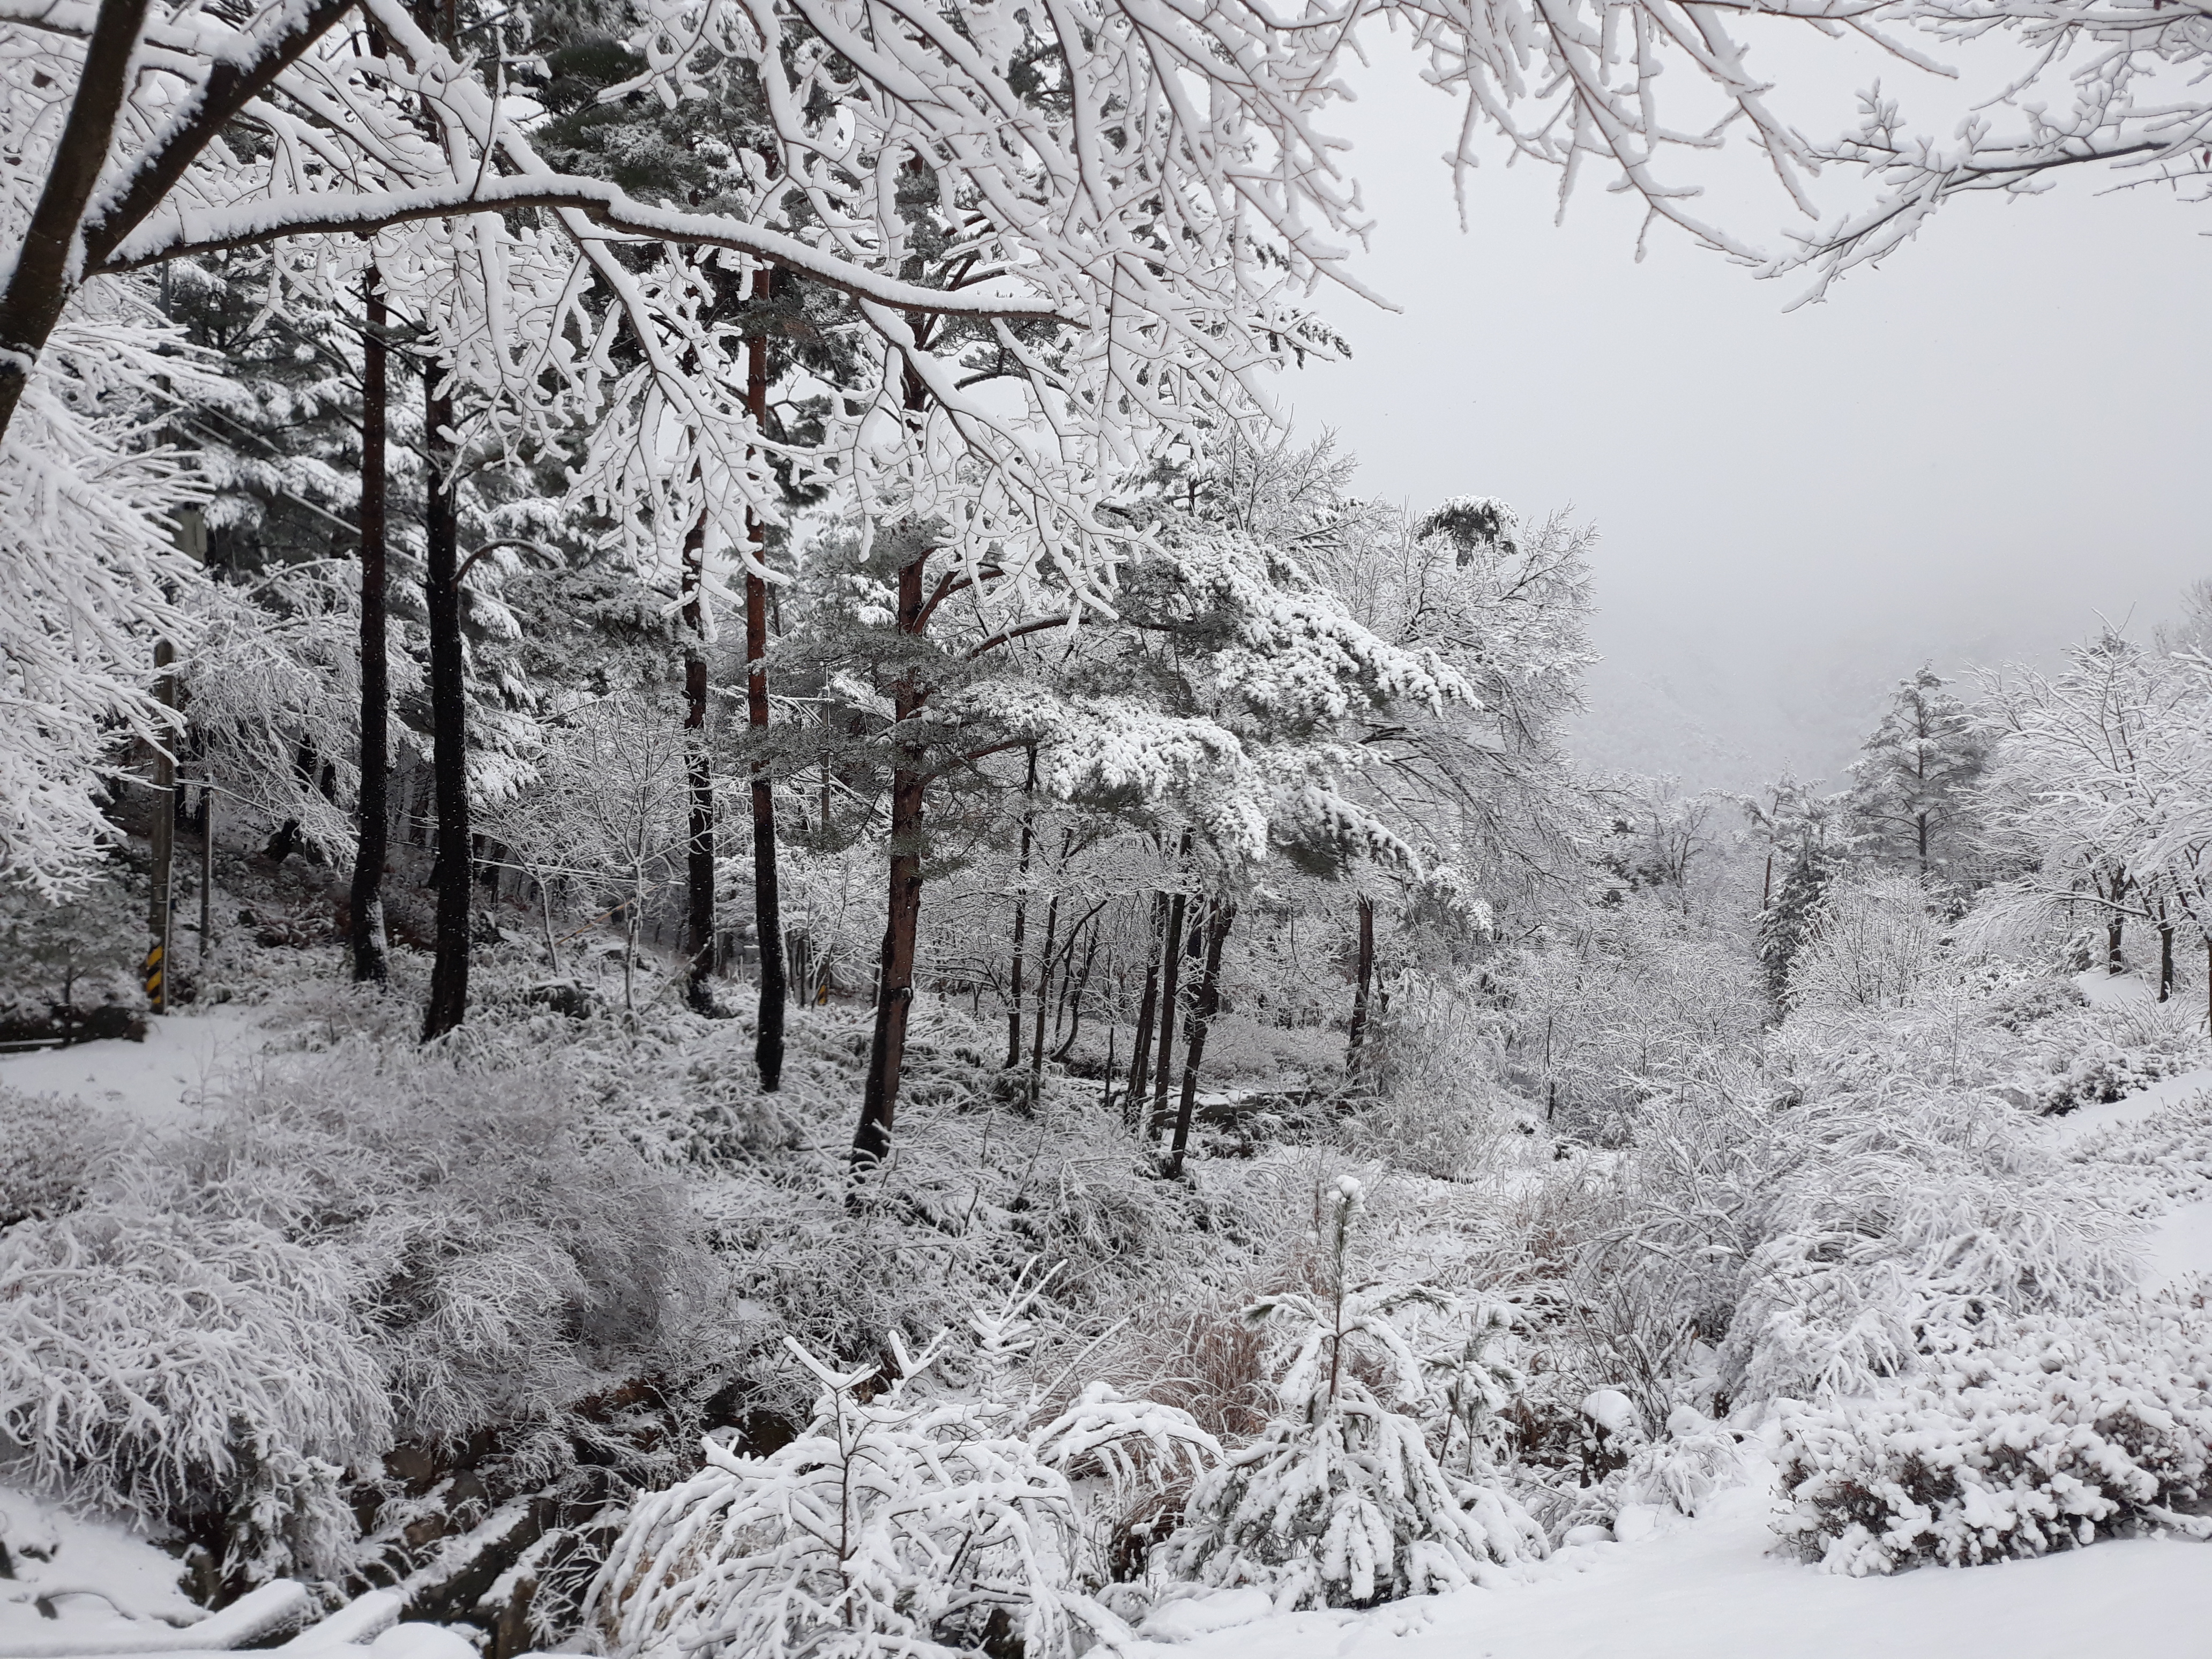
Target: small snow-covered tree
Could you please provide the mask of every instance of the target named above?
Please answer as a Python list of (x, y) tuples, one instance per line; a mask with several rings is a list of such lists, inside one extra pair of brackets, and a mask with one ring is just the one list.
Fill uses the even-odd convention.
[(2152, 927), (2161, 944), (2160, 993), (2171, 987), (2174, 931), (2185, 916), (2201, 937), (2212, 938), (2212, 746), (2204, 735), (2212, 710), (2212, 663), (2196, 654), (2164, 657), (2110, 629), (2070, 652), (2066, 665), (2054, 676), (2018, 668), (1991, 678), (1989, 695), (1997, 744), (1984, 806), (1992, 842), (2023, 872), (1991, 896), (1992, 908), (2039, 910), (2046, 918), (2079, 914), (2103, 927), (2104, 964), (2111, 973), (2122, 971), (2124, 929), (2131, 921)]
[[(1542, 1553), (1541, 1531), (1504, 1495), (1445, 1472), (1414, 1413), (1428, 1395), (1423, 1360), (1397, 1320), (1415, 1308), (1448, 1311), (1448, 1299), (1429, 1286), (1357, 1282), (1352, 1239), (1365, 1199), (1359, 1181), (1346, 1175), (1327, 1193), (1319, 1293), (1291, 1292), (1253, 1304), (1247, 1319), (1287, 1331), (1287, 1360), (1277, 1382), (1278, 1413), (1261, 1434), (1194, 1484), (1186, 1504), (1186, 1522), (1166, 1547), (1173, 1569), (1207, 1586), (1260, 1585), (1282, 1609), (1316, 1605), (1360, 1606), (1468, 1585), (1485, 1564)], [(1508, 1381), (1484, 1352), (1480, 1329), (1444, 1367), (1450, 1415), (1465, 1425), (1480, 1395)], [(1386, 1403), (1364, 1379), (1379, 1372), (1392, 1396)]]
[(1812, 786), (1787, 775), (1767, 787), (1763, 798), (1746, 798), (1741, 802), (1759, 837), (1766, 842), (1766, 860), (1756, 946), (1772, 995), (1778, 1003), (1787, 989), (1793, 962), (1808, 937), (1826, 890), (1844, 868), (1851, 844), (1844, 810), (1847, 797), (1842, 793), (1818, 795)]
[[(635, 976), (645, 911), (680, 871), (685, 837), (685, 746), (680, 712), (644, 692), (621, 692), (582, 709), (552, 738), (534, 801), (516, 809), (544, 815), (532, 836), (541, 848), (559, 842), (573, 870), (614, 893), (624, 927), (623, 1006), (635, 1010)], [(540, 881), (556, 867), (549, 861), (537, 869)]]
[(1073, 1492), (1000, 1406), (957, 1396), (928, 1397), (915, 1384), (945, 1352), (946, 1334), (914, 1355), (894, 1330), (889, 1375), (872, 1365), (840, 1372), (789, 1338), (789, 1351), (823, 1387), (809, 1425), (792, 1443), (763, 1458), (742, 1457), (715, 1438), (704, 1443), (708, 1467), (689, 1481), (639, 1502), (593, 1588), (591, 1609), (610, 1651), (628, 1659), (698, 1653), (717, 1659), (933, 1659), (994, 1644), (1043, 1659), (1078, 1654), (1096, 1638), (1126, 1636), (1122, 1623), (1074, 1586), (1082, 1534)]
[(1925, 665), (1898, 685), (1853, 770), (1849, 808), (1861, 828), (1866, 850), (1891, 862), (1913, 866), (1923, 878), (1940, 875), (1956, 879), (1971, 829), (1971, 792), (1986, 768), (1988, 741), (1962, 701), (1945, 690), (1950, 683)]

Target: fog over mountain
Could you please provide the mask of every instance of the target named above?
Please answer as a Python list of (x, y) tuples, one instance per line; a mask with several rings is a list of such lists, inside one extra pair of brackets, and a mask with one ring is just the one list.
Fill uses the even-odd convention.
[[(1361, 274), (1401, 310), (1387, 313), (1346, 295), (1328, 307), (1353, 348), (1350, 362), (1312, 367), (1284, 387), (1303, 432), (1332, 428), (1360, 456), (1365, 490), (1421, 504), (1461, 490), (1497, 493), (1531, 514), (1567, 505), (1600, 526), (1590, 710), (1581, 728), (1588, 759), (1727, 786), (1792, 766), (1806, 775), (1838, 775), (1886, 688), (1919, 665), (2041, 659), (2105, 617), (2147, 631), (2212, 564), (2199, 488), (2203, 421), (2193, 392), (2212, 367), (2212, 337), (2172, 324), (2194, 312), (2207, 250), (2196, 218), (2166, 196), (2079, 178), (2031, 202), (1966, 202), (1882, 268), (1853, 273), (1825, 303), (1785, 311), (1800, 290), (1693, 251), (1680, 234), (1656, 228), (1639, 263), (1636, 208), (1595, 188), (1577, 192), (1556, 229), (1549, 179), (1489, 164), (1468, 179), (1464, 234), (1440, 155), (1452, 137), (1455, 106), (1379, 65), (1358, 83), (1370, 94), (1340, 119), (1376, 228)], [(1849, 114), (1849, 75), (1822, 80), (1784, 40), (1761, 45), (1761, 60), (1801, 92), (1791, 112), (1809, 131), (1831, 131)], [(1780, 247), (1784, 202), (1754, 172), (1717, 173), (1713, 214), (1763, 246)], [(1924, 110), (1927, 87), (1875, 70)]]

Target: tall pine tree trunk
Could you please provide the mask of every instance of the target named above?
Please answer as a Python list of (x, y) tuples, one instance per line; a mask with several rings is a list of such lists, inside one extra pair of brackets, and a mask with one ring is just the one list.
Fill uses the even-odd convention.
[(429, 685), (437, 834), (434, 967), (423, 1029), (426, 1042), (450, 1032), (464, 1021), (467, 1006), (471, 894), (471, 838), (466, 787), (465, 690), (458, 553), (456, 458), (451, 439), (453, 402), (439, 384), (441, 372), (434, 364), (428, 370), (425, 445), (428, 484), (425, 524), (425, 595), (429, 640)]
[(1168, 924), (1168, 898), (1164, 891), (1152, 894), (1151, 921), (1147, 934), (1152, 944), (1139, 1004), (1124, 1115), (1131, 1127), (1136, 1127), (1140, 1120), (1158, 1006), (1163, 947)]
[(1024, 948), (1027, 921), (1029, 882), (1031, 871), (1034, 828), (1034, 793), (1036, 778), (1036, 748), (1030, 745), (1024, 787), (1024, 799), (1020, 829), (1016, 896), (1011, 937), (1011, 956), (1008, 1002), (1008, 1048), (1006, 1066), (1011, 1070), (1019, 1065), (1022, 1054), (1022, 1021), (1024, 1006)]
[(1348, 1076), (1356, 1083), (1360, 1076), (1364, 1043), (1369, 1024), (1375, 957), (1374, 905), (1371, 898), (1363, 895), (1358, 902), (1358, 929), (1356, 987), (1347, 1042), (1346, 1068)]
[(712, 1013), (711, 982), (714, 942), (715, 829), (703, 587), (707, 515), (702, 512), (687, 535), (683, 551), (681, 622), (684, 629), (685, 751), (688, 812), (687, 830), (685, 947), (687, 1000), (696, 1012)]
[(1207, 1034), (1219, 1007), (1219, 973), (1224, 948), (1236, 915), (1235, 906), (1224, 900), (1212, 902), (1206, 933), (1205, 964), (1190, 1018), (1187, 1054), (1174, 1134), (1167, 1164), (1167, 1172), (1171, 1177), (1182, 1175), (1194, 1110), (1195, 1097)]
[(1158, 1023), (1156, 1068), (1147, 1123), (1148, 1136), (1157, 1139), (1165, 1126), (1167, 1100), (1171, 1081), (1174, 1042), (1176, 1039), (1182, 959), (1185, 952), (1185, 924), (1188, 901), (1186, 894), (1176, 892), (1170, 900)]
[(373, 267), (364, 281), (363, 387), (359, 525), (361, 567), (358, 848), (349, 895), (354, 980), (382, 983), (389, 973), (381, 883), (388, 852), (388, 687), (386, 500), (388, 412), (388, 355), (384, 336), (387, 316), (378, 277)]
[[(785, 957), (781, 921), (775, 800), (764, 751), (770, 713), (766, 662), (768, 639), (768, 587), (758, 570), (748, 570), (745, 581), (748, 728), (758, 748), (750, 781), (755, 915), (759, 966), (756, 1060), (763, 1091), (777, 1092), (784, 1056), (787, 992)], [(748, 408), (757, 432), (765, 428), (769, 384), (766, 336), (757, 331), (748, 342)], [(767, 524), (757, 512), (749, 517), (755, 562), (765, 559)], [(763, 298), (773, 297), (773, 272), (758, 272), (754, 278)]]
[[(886, 928), (879, 959), (874, 1028), (862, 1110), (851, 1152), (854, 1177), (863, 1180), (888, 1157), (890, 1146), (911, 1003), (923, 878), (921, 864), (926, 758), (920, 748), (902, 742), (897, 745), (892, 780)], [(925, 550), (898, 572), (898, 627), (902, 633), (918, 636), (924, 625), (923, 579), (929, 553)], [(909, 672), (895, 685), (894, 721), (903, 728), (919, 714), (924, 695)]]
[(1039, 961), (1035, 1014), (1031, 1034), (1030, 1073), (1028, 1097), (1030, 1110), (1035, 1111), (1040, 1097), (1047, 1046), (1046, 1025), (1049, 1003), (1060, 896), (1055, 890), (1048, 901), (1044, 934)]

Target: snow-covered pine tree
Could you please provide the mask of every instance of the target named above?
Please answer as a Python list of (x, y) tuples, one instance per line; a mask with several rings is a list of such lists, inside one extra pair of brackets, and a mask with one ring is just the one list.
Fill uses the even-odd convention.
[(1875, 729), (1863, 744), (1863, 755), (1853, 766), (1849, 804), (1863, 852), (1880, 860), (1914, 869), (1921, 878), (1961, 882), (1969, 878), (1964, 865), (1973, 833), (1972, 791), (1986, 769), (1989, 742), (1963, 702), (1947, 689), (1952, 684), (1925, 665), (1897, 685)]
[[(1414, 1411), (1427, 1395), (1424, 1362), (1397, 1321), (1413, 1309), (1451, 1312), (1449, 1299), (1428, 1286), (1359, 1282), (1355, 1274), (1352, 1243), (1365, 1198), (1359, 1181), (1346, 1175), (1324, 1194), (1318, 1293), (1291, 1292), (1253, 1304), (1245, 1317), (1283, 1332), (1286, 1361), (1276, 1382), (1277, 1413), (1264, 1431), (1193, 1485), (1182, 1527), (1165, 1547), (1173, 1571), (1208, 1586), (1261, 1585), (1283, 1610), (1304, 1606), (1361, 1606), (1470, 1584), (1486, 1565), (1543, 1553), (1542, 1531), (1504, 1493), (1443, 1468)], [(1466, 1427), (1481, 1394), (1510, 1380), (1485, 1352), (1480, 1327), (1443, 1366), (1449, 1417)], [(1392, 1397), (1380, 1400), (1365, 1378), (1380, 1374)]]
[(1817, 783), (1806, 785), (1788, 774), (1767, 787), (1763, 797), (1743, 797), (1741, 804), (1766, 848), (1762, 904), (1757, 924), (1757, 949), (1771, 997), (1778, 1005), (1787, 993), (1793, 962), (1814, 926), (1825, 893), (1846, 865), (1851, 848), (1844, 793), (1816, 794)]

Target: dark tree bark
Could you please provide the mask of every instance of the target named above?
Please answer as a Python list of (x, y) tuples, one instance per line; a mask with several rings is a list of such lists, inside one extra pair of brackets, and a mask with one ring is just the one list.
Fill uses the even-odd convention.
[(174, 123), (118, 173), (93, 218), (83, 217), (107, 161), (149, 6), (145, 0), (101, 0), (88, 42), (76, 90), (13, 269), (0, 292), (0, 437), (8, 431), (33, 368), (78, 283), (76, 273), (97, 271), (126, 238), (165, 200), (194, 161), (274, 79), (352, 9), (353, 0), (317, 0), (283, 17), (261, 42), (261, 50), (215, 62), (202, 86), (176, 109)]
[(2162, 902), (2157, 927), (2160, 940), (2160, 961), (2157, 1000), (2163, 1003), (2170, 999), (2175, 981), (2175, 969), (2173, 948), (2174, 929), (2170, 921), (2166, 918)]
[(1022, 1021), (1024, 1007), (1024, 956), (1029, 880), (1031, 871), (1034, 828), (1034, 795), (1036, 776), (1036, 749), (1030, 745), (1023, 789), (1024, 798), (1020, 830), (1017, 887), (1011, 939), (1011, 957), (1008, 1004), (1008, 1048), (1006, 1066), (1011, 1070), (1019, 1065), (1022, 1054)]
[(50, 163), (47, 177), (0, 298), (0, 434), (4, 434), (29, 378), (32, 367), (58, 323), (71, 289), (71, 254), (84, 210), (106, 161), (131, 74), (131, 62), (149, 9), (147, 0), (102, 0), (88, 40), (76, 94)]
[(1375, 956), (1373, 900), (1363, 895), (1358, 902), (1358, 931), (1356, 987), (1347, 1042), (1346, 1068), (1348, 1075), (1356, 1080), (1359, 1074), (1364, 1043), (1369, 1023)]
[(1060, 895), (1055, 891), (1048, 900), (1043, 940), (1040, 954), (1034, 1018), (1031, 1031), (1030, 1070), (1028, 1097), (1030, 1110), (1035, 1111), (1041, 1096), (1042, 1079), (1047, 1048), (1047, 1023), (1053, 971)]
[(1185, 953), (1185, 922), (1188, 908), (1188, 896), (1178, 891), (1170, 900), (1158, 1024), (1158, 1052), (1147, 1128), (1149, 1137), (1157, 1139), (1165, 1126), (1168, 1095), (1170, 1085), (1178, 1009), (1178, 1000), (1182, 959)]
[[(1070, 975), (1064, 974), (1061, 1012), (1067, 1015), (1067, 1031), (1051, 1055), (1055, 1063), (1065, 1064), (1079, 1034), (1084, 1002), (1099, 947), (1101, 928), (1097, 918), (1103, 902), (1084, 919), (1090, 922), (1089, 941), (1080, 970)], [(1068, 960), (1072, 968), (1074, 945), (1084, 924), (1080, 921), (1069, 937)], [(1112, 1065), (1109, 1058), (1108, 1071), (1109, 1087)], [(1109, 1030), (1109, 1049), (1113, 1040)]]
[(349, 897), (353, 977), (358, 982), (385, 982), (389, 973), (381, 884), (388, 852), (387, 785), (389, 688), (386, 631), (386, 463), (388, 410), (388, 354), (383, 334), (388, 319), (380, 283), (373, 269), (364, 283), (363, 404), (359, 521), (362, 593), (360, 630), (360, 788), (357, 815), (357, 848)]
[(715, 822), (708, 714), (709, 693), (702, 591), (706, 516), (703, 513), (688, 532), (683, 551), (682, 586), (685, 600), (680, 615), (684, 633), (687, 828), (685, 947), (687, 1001), (696, 1012), (712, 1012), (710, 981), (714, 963), (715, 862), (714, 836)]
[(1199, 1078), (1208, 1030), (1219, 1008), (1219, 971), (1224, 945), (1235, 919), (1236, 907), (1224, 900), (1213, 902), (1206, 931), (1205, 963), (1189, 1022), (1188, 1048), (1174, 1134), (1165, 1169), (1171, 1177), (1182, 1175), (1194, 1114)]
[(428, 476), (425, 526), (425, 595), (429, 640), (429, 690), (437, 841), (434, 966), (423, 1028), (425, 1042), (457, 1029), (466, 1015), (470, 962), (471, 861), (471, 832), (467, 793), (465, 659), (461, 626), (455, 469), (457, 460), (450, 434), (453, 408), (434, 364), (427, 380), (425, 455)]
[[(862, 1109), (852, 1150), (852, 1169), (855, 1178), (866, 1178), (890, 1153), (913, 991), (913, 979), (923, 879), (921, 863), (926, 758), (918, 746), (902, 742), (896, 746), (892, 781), (886, 929), (879, 960), (875, 1024)], [(919, 636), (926, 623), (922, 584), (929, 553), (925, 550), (898, 571), (898, 628), (902, 634)], [(901, 726), (912, 720), (922, 707), (926, 694), (908, 670), (894, 686), (894, 720)]]
[(1161, 957), (1168, 933), (1168, 899), (1165, 892), (1155, 892), (1152, 896), (1151, 925), (1147, 934), (1152, 944), (1139, 1009), (1124, 1114), (1131, 1127), (1137, 1127), (1142, 1109), (1156, 1018), (1161, 969)]
[[(787, 991), (785, 953), (781, 924), (775, 799), (764, 753), (755, 760), (750, 783), (750, 798), (757, 943), (760, 961), (755, 1057), (763, 1091), (778, 1091), (784, 1054)], [(755, 740), (764, 748), (770, 715), (766, 661), (768, 638), (768, 599), (766, 581), (757, 570), (749, 570), (745, 579), (748, 728)], [(748, 408), (757, 431), (765, 428), (769, 380), (766, 336), (757, 331), (748, 342)], [(751, 515), (750, 526), (756, 562), (765, 561), (767, 525), (757, 513)], [(758, 276), (763, 298), (773, 297), (773, 274)]]

